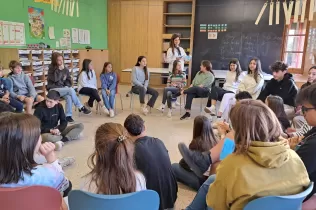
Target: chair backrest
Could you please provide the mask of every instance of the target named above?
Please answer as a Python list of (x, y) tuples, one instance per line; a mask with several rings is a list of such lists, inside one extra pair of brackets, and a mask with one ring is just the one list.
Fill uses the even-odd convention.
[(30, 209), (35, 210), (60, 210), (62, 199), (60, 192), (53, 188), (48, 187), (44, 186), (28, 186), (30, 187), (12, 188), (0, 188), (0, 209), (11, 210), (17, 210), (26, 209), (28, 205)]
[(299, 210), (301, 209), (302, 203), (306, 196), (311, 193), (311, 192), (313, 188), (313, 182), (311, 182), (307, 189), (299, 194), (286, 196), (269, 196), (256, 199), (250, 202), (245, 206), (244, 210), (265, 210), (269, 209), (278, 210)]
[(118, 86), (120, 82), (120, 75), (116, 73), (116, 79), (117, 77), (116, 86), (116, 93), (118, 93)]
[(68, 201), (70, 210), (159, 210), (159, 196), (157, 192), (150, 190), (146, 190), (133, 193), (124, 194), (118, 195), (105, 195), (95, 194), (78, 190), (74, 190), (69, 193)]

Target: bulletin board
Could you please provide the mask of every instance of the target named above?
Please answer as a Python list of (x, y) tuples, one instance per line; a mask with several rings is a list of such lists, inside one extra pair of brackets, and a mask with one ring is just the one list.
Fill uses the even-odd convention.
[[(51, 10), (51, 5), (49, 4), (35, 2), (34, 0), (4, 0), (6, 1), (1, 3), (0, 12), (0, 21), (14, 22), (18, 24), (24, 24), (25, 30), (25, 44), (37, 44), (41, 42), (50, 45), (51, 48), (56, 48), (56, 41), (64, 36), (64, 29), (68, 29), (71, 33), (73, 28), (82, 29), (86, 35), (90, 35), (90, 43), (78, 44), (71, 44), (71, 48), (83, 49), (87, 46), (90, 46), (94, 49), (108, 49), (107, 36), (107, 0), (79, 0), (79, 17), (76, 16), (76, 8), (73, 17), (68, 16)], [(28, 12), (29, 6), (43, 10), (44, 27), (45, 35), (41, 37), (30, 33)], [(55, 39), (49, 39), (49, 27), (53, 27)], [(23, 46), (0, 45), (0, 48), (22, 48)]]

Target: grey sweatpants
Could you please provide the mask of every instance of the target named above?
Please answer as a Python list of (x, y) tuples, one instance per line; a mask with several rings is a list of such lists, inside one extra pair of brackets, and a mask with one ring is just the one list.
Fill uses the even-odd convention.
[(68, 138), (71, 142), (71, 140), (76, 140), (78, 139), (81, 132), (83, 131), (84, 127), (82, 123), (78, 123), (78, 124), (71, 125), (67, 127), (66, 128), (62, 133), (61, 131), (61, 135), (54, 135), (50, 133), (45, 133), (41, 135), (42, 137), (42, 142), (50, 142), (54, 143), (60, 141), (64, 136)]

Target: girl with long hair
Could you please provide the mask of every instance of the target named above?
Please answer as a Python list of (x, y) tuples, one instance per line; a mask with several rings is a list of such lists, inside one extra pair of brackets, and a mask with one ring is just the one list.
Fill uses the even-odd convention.
[(287, 131), (285, 130), (291, 127), (290, 121), (289, 121), (285, 112), (283, 99), (281, 97), (277, 96), (275, 96), (271, 95), (267, 97), (265, 102), (268, 107), (274, 112), (280, 123), (283, 129), (283, 131)]
[(115, 99), (117, 84), (117, 76), (115, 72), (114, 74), (112, 67), (112, 63), (110, 62), (105, 62), (103, 68), (102, 72), (100, 76), (101, 86), (102, 89), (101, 90), (102, 96), (106, 109), (110, 111), (109, 112), (110, 117), (114, 117), (115, 116), (114, 109), (115, 103)]
[[(189, 149), (193, 151), (205, 152), (208, 151), (212, 148), (217, 144), (218, 140), (215, 136), (209, 120), (207, 117), (200, 115), (194, 119), (193, 131), (193, 135), (191, 143), (189, 145)], [(196, 190), (198, 190), (202, 184), (210, 174), (208, 170), (205, 174), (204, 173), (205, 177), (203, 178), (198, 177), (190, 168), (184, 160), (185, 159), (181, 159), (179, 163), (172, 164), (173, 171), (178, 181), (183, 183), (188, 186)]]
[(214, 74), (212, 70), (212, 66), (211, 62), (207, 60), (203, 60), (201, 63), (200, 67), (200, 71), (196, 74), (194, 79), (193, 79), (192, 83), (188, 89), (184, 90), (181, 91), (181, 94), (186, 94), (186, 102), (185, 106), (186, 112), (180, 119), (180, 120), (184, 120), (185, 119), (190, 118), (191, 114), (190, 114), (192, 102), (194, 98), (203, 98), (207, 97), (212, 88), (215, 78)]
[(175, 60), (173, 64), (173, 67), (172, 72), (169, 76), (167, 82), (167, 87), (164, 88), (163, 97), (161, 106), (156, 109), (164, 113), (165, 105), (166, 101), (169, 109), (167, 117), (171, 117), (172, 115), (172, 99), (176, 98), (186, 85), (186, 76), (182, 71), (181, 66), (181, 62), (176, 60)]
[[(0, 188), (14, 188), (38, 185), (43, 186), (51, 187), (56, 189), (62, 193), (64, 197), (68, 195), (68, 193), (71, 189), (71, 184), (65, 176), (63, 171), (54, 152), (55, 146), (52, 142), (48, 142), (41, 144), (42, 142), (40, 126), (41, 122), (34, 116), (29, 114), (15, 113), (6, 112), (0, 114), (0, 172)], [(43, 155), (48, 163), (40, 165), (35, 162), (34, 157), (39, 154)]]
[(87, 107), (83, 106), (77, 96), (76, 92), (72, 86), (72, 79), (69, 70), (64, 65), (63, 61), (63, 57), (60, 53), (56, 52), (52, 53), (51, 64), (49, 67), (47, 79), (47, 90), (54, 90), (58, 92), (59, 92), (60, 96), (66, 100), (66, 120), (70, 123), (74, 123), (74, 121), (72, 117), (72, 104), (74, 104), (79, 110), (79, 111), (84, 113), (85, 114), (91, 114), (91, 112)]
[(88, 164), (91, 170), (84, 178), (81, 188), (82, 190), (94, 193), (109, 195), (124, 194), (144, 190), (146, 190), (146, 182), (144, 177), (141, 173), (137, 171), (134, 165), (134, 144), (128, 136), (127, 132), (123, 126), (117, 123), (105, 123), (98, 128), (95, 135), (95, 150), (91, 156), (89, 157)]
[[(150, 76), (149, 72), (147, 68), (147, 58), (144, 56), (139, 56), (135, 65), (132, 70), (132, 75), (131, 73), (132, 81), (132, 90), (131, 88), (132, 93), (140, 95), (139, 96), (139, 98), (141, 106), (141, 110), (144, 115), (148, 115), (148, 108), (153, 108), (156, 101), (159, 95), (157, 91), (149, 86), (149, 76)], [(147, 106), (145, 103), (145, 95), (147, 94), (151, 95), (151, 99), (147, 102)]]
[(264, 84), (264, 78), (262, 73), (261, 62), (258, 58), (252, 58), (249, 63), (248, 67), (248, 71), (246, 75), (242, 79), (238, 88), (239, 91), (245, 91), (249, 92), (252, 96), (253, 99), (257, 99), (259, 95)]
[[(281, 134), (283, 133), (282, 128), (277, 118), (271, 109), (261, 101), (250, 99), (240, 100), (231, 110), (230, 119), (234, 133), (235, 151), (223, 159), (216, 171), (216, 175), (210, 176), (208, 180), (204, 182), (191, 205), (188, 209), (206, 209), (206, 205), (211, 209), (242, 209), (251, 201), (257, 198), (271, 196), (293, 195), (304, 191), (310, 183), (308, 173), (301, 158), (289, 147), (287, 139), (282, 139)], [(186, 155), (184, 158), (191, 168), (196, 168), (195, 165), (203, 166), (205, 170), (208, 166), (216, 161), (214, 157), (216, 154), (211, 151), (207, 153), (199, 153), (187, 150), (181, 153)]]
[(169, 63), (169, 73), (172, 73), (173, 65), (174, 61), (179, 61), (181, 66), (181, 69), (184, 70), (184, 64), (186, 56), (187, 56), (184, 50), (180, 45), (180, 38), (179, 34), (173, 34), (170, 40), (169, 47), (167, 51), (166, 62)]
[(93, 60), (88, 59), (84, 59), (82, 65), (82, 69), (79, 75), (78, 84), (78, 88), (79, 94), (85, 95), (89, 96), (89, 100), (85, 103), (84, 104), (90, 111), (93, 106), (94, 101), (96, 100), (99, 105), (102, 109), (104, 113), (109, 114), (109, 110), (104, 106), (99, 95), (97, 87), (97, 81), (95, 72), (93, 68), (92, 61)]
[[(235, 94), (237, 91), (240, 83), (244, 74), (242, 74), (242, 70), (238, 59), (232, 59), (229, 63), (229, 71), (228, 71), (226, 76), (226, 80), (222, 88), (215, 86), (211, 89), (208, 100), (207, 105), (204, 109), (205, 113), (209, 113), (213, 116), (217, 115), (218, 118), (221, 118), (224, 112), (228, 106), (230, 102), (226, 100), (222, 100), (224, 95), (227, 93), (231, 93)], [(217, 101), (221, 101), (220, 107), (217, 113), (216, 112), (216, 105)]]

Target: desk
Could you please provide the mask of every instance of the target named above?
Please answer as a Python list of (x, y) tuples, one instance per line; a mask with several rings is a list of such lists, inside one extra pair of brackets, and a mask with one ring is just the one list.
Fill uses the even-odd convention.
[[(215, 75), (215, 85), (218, 86), (221, 81), (223, 83), (226, 77), (227, 71), (229, 70), (213, 70), (213, 71)], [(148, 68), (148, 71), (152, 74), (169, 74), (169, 72), (168, 68)], [(271, 74), (263, 73), (264, 79), (266, 81), (268, 81), (272, 79), (273, 77)], [(130, 72), (133, 70), (131, 69), (125, 69), (121, 71), (124, 72)]]

